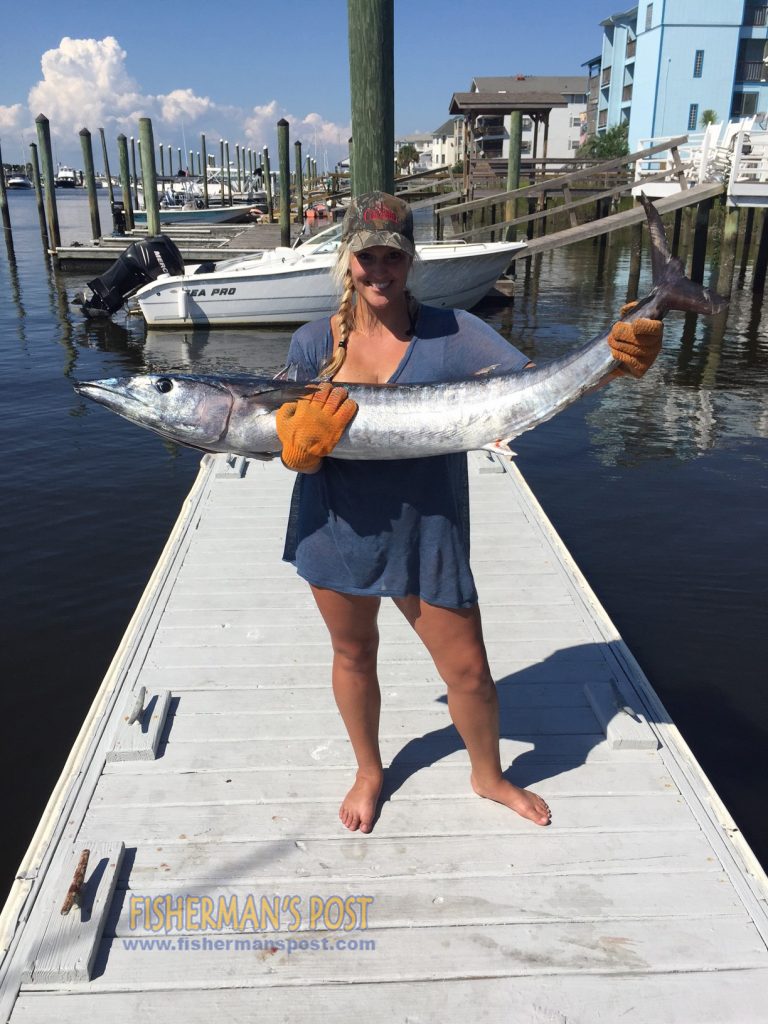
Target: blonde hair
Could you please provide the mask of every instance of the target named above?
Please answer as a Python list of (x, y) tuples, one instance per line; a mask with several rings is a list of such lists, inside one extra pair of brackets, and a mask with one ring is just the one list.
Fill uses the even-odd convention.
[[(331, 272), (332, 279), (341, 293), (340, 303), (336, 314), (339, 330), (339, 342), (331, 357), (320, 370), (319, 377), (329, 381), (339, 372), (345, 361), (349, 337), (356, 325), (356, 294), (349, 265), (351, 252), (347, 244), (341, 243), (336, 261)], [(410, 310), (413, 303), (411, 293), (406, 289), (405, 295)]]

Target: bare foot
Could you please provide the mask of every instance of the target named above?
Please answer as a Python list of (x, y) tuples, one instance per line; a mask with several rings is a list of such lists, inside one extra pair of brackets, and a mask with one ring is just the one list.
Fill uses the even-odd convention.
[(551, 812), (545, 801), (533, 792), (518, 787), (502, 778), (482, 787), (476, 784), (474, 777), (471, 777), (472, 786), (475, 792), (482, 797), (491, 799), (501, 803), (538, 825), (545, 826), (551, 824)]
[(359, 830), (364, 833), (368, 833), (372, 830), (375, 817), (377, 804), (383, 781), (383, 769), (371, 769), (369, 770), (358, 770), (355, 783), (346, 795), (340, 807), (339, 816), (345, 827), (352, 831)]

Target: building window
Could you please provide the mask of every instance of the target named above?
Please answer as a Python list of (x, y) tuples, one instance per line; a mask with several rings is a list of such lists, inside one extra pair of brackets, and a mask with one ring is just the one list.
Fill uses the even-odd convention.
[(694, 62), (693, 77), (701, 79), (703, 70), (704, 50), (696, 50)]
[(571, 139), (573, 140), (569, 140), (569, 148), (573, 151), (578, 150), (581, 144), (580, 140), (575, 140)]
[(577, 115), (578, 116), (572, 116), (570, 120), (570, 127), (581, 127), (581, 117)]
[(687, 130), (692, 131), (696, 129), (698, 118), (698, 112), (699, 104), (691, 104), (689, 107), (689, 112)]
[(650, 30), (652, 26), (653, 14), (653, 3), (648, 3), (646, 10), (645, 29), (646, 31)]
[(730, 117), (747, 117), (755, 115), (757, 111), (758, 92), (738, 92), (733, 94), (731, 113)]

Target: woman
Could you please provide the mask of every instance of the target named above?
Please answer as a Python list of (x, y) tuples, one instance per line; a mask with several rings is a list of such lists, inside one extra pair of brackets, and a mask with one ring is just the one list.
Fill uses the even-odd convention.
[[(333, 651), (332, 688), (359, 766), (354, 784), (343, 800), (338, 815), (347, 829), (371, 832), (383, 780), (378, 734), (381, 699), (377, 677), (378, 615), (381, 598), (390, 596), (425, 645), (446, 685), (450, 715), (467, 748), (471, 764), (470, 782), (476, 794), (501, 802), (538, 825), (547, 825), (552, 817), (544, 799), (505, 780), (500, 763), (498, 701), (485, 650), (475, 588), (469, 564), (469, 523), (466, 455), (458, 454), (404, 460), (354, 461), (328, 458), (357, 409), (343, 387), (324, 383), (309, 397), (282, 407), (277, 414), (284, 464), (300, 473), (295, 486), (284, 555), (308, 582), (330, 634)], [(374, 192), (355, 199), (344, 217), (338, 271), (344, 285), (339, 310), (330, 320), (309, 323), (295, 332), (287, 360), (298, 367), (299, 379), (325, 378), (344, 383), (404, 383), (458, 380), (489, 369), (520, 372), (532, 363), (483, 322), (467, 312), (417, 305), (405, 286), (414, 255), (412, 216), (407, 204), (385, 193)], [(649, 368), (661, 345), (661, 323), (649, 320), (616, 325), (609, 341), (617, 359), (636, 377)]]

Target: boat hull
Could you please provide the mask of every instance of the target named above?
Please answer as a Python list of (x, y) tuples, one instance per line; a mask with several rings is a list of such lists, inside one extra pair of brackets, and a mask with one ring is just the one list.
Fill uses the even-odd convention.
[[(201, 224), (219, 224), (232, 223), (248, 219), (251, 206), (246, 204), (241, 206), (205, 208), (201, 209), (161, 208), (159, 212), (161, 224), (169, 225), (182, 224), (190, 225)], [(147, 220), (146, 210), (134, 210), (133, 215), (135, 224), (146, 224)]]
[[(300, 250), (279, 249), (209, 273), (172, 278), (161, 278), (136, 293), (140, 308), (148, 326), (244, 326), (266, 324), (296, 325), (329, 316), (338, 308), (339, 294), (330, 274), (336, 254), (302, 255)], [(419, 301), (435, 306), (468, 309), (480, 301), (506, 269), (515, 251), (523, 247), (523, 243), (477, 243), (457, 246), (433, 245), (418, 246), (419, 258), (411, 274), (408, 286)]]

